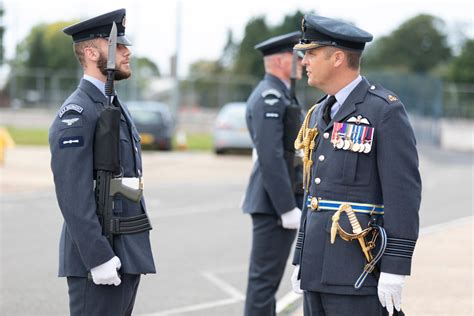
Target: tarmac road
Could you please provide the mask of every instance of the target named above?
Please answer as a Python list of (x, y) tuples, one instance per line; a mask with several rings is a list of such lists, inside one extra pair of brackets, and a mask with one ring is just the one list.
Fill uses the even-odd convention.
[[(251, 159), (247, 156), (217, 157), (209, 153), (156, 153), (146, 152), (144, 156), (145, 194), (150, 215), (154, 228), (152, 232), (152, 243), (158, 271), (157, 275), (144, 276), (138, 294), (135, 311), (135, 315), (210, 315), (229, 316), (242, 314), (251, 237), (251, 219), (241, 213), (239, 206), (251, 168)], [(68, 315), (68, 301), (65, 280), (56, 277), (57, 270), (58, 242), (62, 218), (56, 201), (49, 168), (49, 153), (46, 147), (18, 147), (8, 152), (6, 166), (0, 169), (1, 186), (0, 209), (1, 315)], [(473, 169), (473, 154), (448, 152), (430, 148), (421, 148), (421, 168), (423, 180), (422, 226), (429, 226), (472, 215)], [(290, 292), (289, 268), (277, 297), (281, 298)]]

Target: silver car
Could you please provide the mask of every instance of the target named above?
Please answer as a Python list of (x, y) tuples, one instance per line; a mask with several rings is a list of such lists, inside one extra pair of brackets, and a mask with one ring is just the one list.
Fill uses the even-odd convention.
[(246, 108), (246, 102), (232, 102), (224, 105), (221, 109), (215, 121), (213, 137), (214, 151), (217, 154), (222, 154), (230, 150), (252, 150), (252, 142), (247, 128), (245, 116)]

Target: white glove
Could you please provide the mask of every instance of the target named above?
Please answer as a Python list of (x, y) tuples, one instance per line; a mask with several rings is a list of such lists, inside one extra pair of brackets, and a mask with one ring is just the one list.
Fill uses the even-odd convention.
[(303, 292), (301, 289), (301, 281), (302, 280), (298, 279), (299, 269), (300, 271), (300, 265), (296, 265), (291, 276), (291, 282), (293, 291), (297, 294), (303, 294)]
[(288, 229), (298, 229), (300, 225), (301, 215), (302, 214), (301, 210), (297, 207), (294, 208), (294, 209), (281, 215), (282, 225), (283, 228)]
[(393, 315), (393, 310), (394, 306), (398, 312), (401, 308), (401, 300), (402, 290), (405, 280), (406, 275), (401, 275), (381, 272), (378, 284), (378, 295), (381, 305), (387, 309), (389, 315)]
[(117, 271), (121, 268), (121, 263), (120, 259), (115, 255), (113, 258), (106, 262), (102, 264), (91, 269), (91, 273), (93, 282), (97, 285), (112, 285), (112, 284), (116, 286), (120, 285), (121, 281)]

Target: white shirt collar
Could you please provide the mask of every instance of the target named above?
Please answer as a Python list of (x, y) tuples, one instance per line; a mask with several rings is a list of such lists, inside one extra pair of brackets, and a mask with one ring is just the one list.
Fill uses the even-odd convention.
[(284, 84), (287, 88), (289, 90), (291, 86), (291, 83), (288, 81), (287, 81), (280, 79)]

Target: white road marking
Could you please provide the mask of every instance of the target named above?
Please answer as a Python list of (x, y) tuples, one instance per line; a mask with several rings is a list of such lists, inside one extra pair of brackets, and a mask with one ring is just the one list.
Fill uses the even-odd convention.
[(200, 310), (209, 309), (221, 306), (233, 304), (241, 302), (245, 299), (245, 295), (237, 289), (223, 280), (216, 276), (216, 272), (202, 272), (201, 274), (209, 281), (216, 286), (221, 290), (226, 293), (230, 296), (230, 298), (197, 304), (188, 306), (180, 307), (159, 312), (150, 314), (144, 314), (147, 316), (159, 316), (172, 315), (192, 312)]
[(242, 293), (237, 289), (231, 285), (216, 276), (215, 273), (209, 272), (203, 272), (202, 275), (208, 280), (219, 288), (224, 292), (228, 294), (233, 298), (241, 301), (245, 299), (245, 294)]

